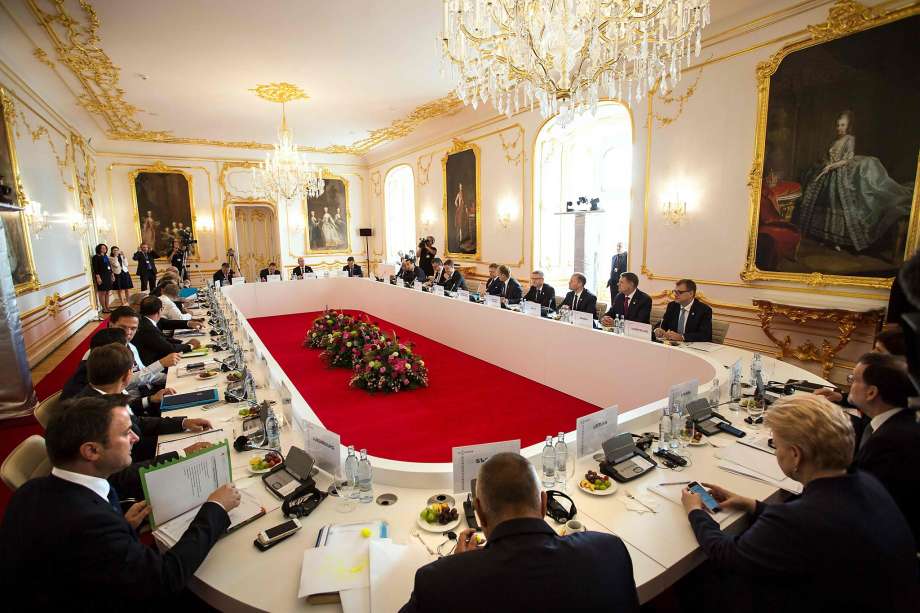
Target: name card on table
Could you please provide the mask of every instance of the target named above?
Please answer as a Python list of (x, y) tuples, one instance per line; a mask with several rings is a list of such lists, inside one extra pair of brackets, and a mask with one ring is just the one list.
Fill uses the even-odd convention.
[(697, 379), (693, 379), (686, 382), (671, 386), (669, 393), (668, 406), (669, 411), (673, 411), (675, 407), (675, 403), (679, 402), (682, 410), (686, 410), (688, 404), (697, 398), (699, 383)]
[(614, 405), (607, 408), (581, 417), (576, 420), (576, 441), (577, 459), (589, 455), (602, 448), (603, 443), (616, 435), (618, 420), (618, 406)]
[(317, 466), (333, 476), (341, 461), (340, 450), (341, 446), (340, 435), (325, 429), (308, 421), (305, 432), (305, 449), (314, 459)]
[(593, 314), (577, 311), (571, 311), (572, 319), (572, 323), (577, 326), (591, 328), (593, 328)]
[(523, 310), (524, 314), (537, 317), (541, 317), (541, 304), (536, 302), (528, 301), (523, 301)]
[(456, 299), (466, 302), (470, 301), (469, 300), (470, 294), (468, 290), (459, 289), (456, 293)]
[(346, 270), (339, 270), (337, 276), (340, 277), (348, 277), (348, 271)]
[(245, 277), (239, 276), (232, 278), (232, 285), (243, 284), (246, 282)]
[(421, 291), (422, 289), (422, 284), (419, 280), (415, 280), (412, 286), (413, 290)]
[(500, 297), (495, 295), (486, 295), (484, 299), (484, 305), (495, 308), (500, 308), (501, 306)]
[(478, 476), (479, 467), (492, 456), (498, 453), (508, 452), (520, 454), (520, 439), (506, 441), (467, 446), (453, 447), (452, 451), (453, 473), (453, 489), (454, 493), (466, 492), (470, 491), (470, 481)]
[(304, 279), (316, 279), (318, 275), (314, 272), (308, 272), (310, 273), (305, 273), (303, 276)]
[(271, 283), (274, 282), (281, 282), (282, 278), (280, 274), (275, 274), (271, 275), (267, 275), (267, 281)]
[(433, 285), (432, 288), (432, 292), (433, 294), (443, 296), (444, 294), (444, 287), (440, 285)]
[(643, 322), (625, 321), (625, 336), (645, 340), (651, 340), (652, 328), (651, 324), (641, 323)]

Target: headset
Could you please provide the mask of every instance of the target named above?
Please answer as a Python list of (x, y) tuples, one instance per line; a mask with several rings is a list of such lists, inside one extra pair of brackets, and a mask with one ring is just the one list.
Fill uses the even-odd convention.
[(293, 492), (284, 499), (282, 505), (282, 511), (285, 517), (296, 517), (301, 518), (310, 515), (323, 500), (327, 497), (327, 493), (317, 489), (311, 477), (307, 482), (301, 485)]
[[(547, 505), (546, 514), (559, 524), (563, 524), (575, 517), (577, 513), (577, 509), (575, 504), (571, 497), (564, 493), (556, 490), (547, 490)], [(558, 499), (567, 500), (569, 505), (568, 510)]]

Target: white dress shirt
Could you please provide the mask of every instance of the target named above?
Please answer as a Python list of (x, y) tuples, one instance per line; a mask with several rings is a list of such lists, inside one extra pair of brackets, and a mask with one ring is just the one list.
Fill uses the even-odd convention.
[(98, 495), (108, 504), (109, 502), (108, 497), (111, 486), (107, 480), (101, 478), (65, 470), (58, 467), (53, 467), (51, 471), (52, 475), (66, 481), (86, 487)]
[(870, 424), (872, 428), (872, 433), (877, 432), (884, 423), (903, 409), (899, 408), (894, 408), (877, 415), (871, 419)]
[(136, 368), (133, 374), (131, 383), (128, 388), (136, 387), (141, 384), (149, 386), (165, 382), (164, 366), (157, 360), (149, 365), (145, 366), (140, 358), (138, 350), (132, 343), (128, 343), (128, 347), (134, 356)]
[(160, 298), (162, 305), (161, 317), (172, 320), (189, 320), (192, 318), (191, 314), (183, 314), (169, 297), (164, 294), (160, 296)]

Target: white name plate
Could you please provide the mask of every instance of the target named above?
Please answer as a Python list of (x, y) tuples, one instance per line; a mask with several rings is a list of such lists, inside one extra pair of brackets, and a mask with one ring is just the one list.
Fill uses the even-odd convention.
[(528, 301), (523, 302), (523, 310), (524, 314), (537, 317), (541, 317), (541, 304), (536, 302)]
[(468, 290), (464, 290), (460, 289), (462, 290), (457, 290), (456, 295), (456, 299), (466, 302), (469, 302), (470, 293)]
[(684, 411), (689, 403), (697, 398), (699, 383), (697, 379), (693, 379), (682, 383), (671, 386), (669, 392), (668, 409), (673, 412), (677, 401)]
[(443, 296), (444, 294), (444, 287), (439, 285), (433, 285), (432, 288), (432, 292), (433, 294)]
[(314, 272), (308, 272), (310, 273), (305, 273), (303, 276), (304, 279), (316, 279), (318, 275)]
[(645, 340), (651, 340), (652, 328), (651, 324), (631, 321), (625, 321), (625, 335), (629, 337)]
[(246, 282), (245, 277), (239, 276), (237, 277), (233, 277), (232, 280), (232, 285), (243, 284)]
[(520, 454), (520, 439), (514, 440), (468, 446), (454, 447), (452, 451), (453, 473), (453, 491), (457, 493), (470, 491), (470, 481), (478, 476), (479, 467), (493, 455), (504, 452)]
[(280, 274), (275, 274), (273, 275), (268, 275), (267, 277), (267, 281), (271, 283), (280, 282), (282, 281), (282, 278)]
[(484, 299), (484, 304), (489, 307), (500, 308), (501, 304), (500, 301), (500, 297), (495, 295), (486, 295)]
[(582, 327), (593, 328), (593, 314), (577, 311), (572, 311), (572, 322), (574, 325)]
[(413, 283), (412, 287), (414, 290), (421, 291), (422, 289), (422, 283), (417, 280)]
[(618, 420), (618, 406), (614, 405), (605, 409), (581, 417), (576, 420), (576, 441), (577, 459), (589, 455), (602, 448), (603, 443), (616, 435)]
[(333, 475), (340, 464), (340, 435), (325, 429), (308, 421), (305, 432), (305, 449), (314, 459), (318, 467)]

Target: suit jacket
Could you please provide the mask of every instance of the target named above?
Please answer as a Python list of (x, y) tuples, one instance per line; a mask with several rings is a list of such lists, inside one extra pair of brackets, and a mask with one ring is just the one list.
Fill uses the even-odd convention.
[[(349, 273), (348, 277), (363, 277), (363, 272), (361, 266), (355, 264), (352, 269)], [(348, 265), (342, 267), (342, 271), (348, 271)]]
[(617, 294), (612, 305), (604, 315), (612, 317), (617, 315), (624, 316), (626, 320), (650, 324), (652, 301), (649, 295), (638, 289), (637, 288), (629, 305), (628, 312), (624, 313), (625, 295), (621, 293)]
[(490, 295), (500, 295), (502, 291), (502, 283), (498, 276), (494, 278), (487, 279), (486, 286), (486, 293)]
[(228, 515), (217, 503), (204, 504), (179, 542), (164, 554), (142, 544), (124, 516), (89, 488), (52, 476), (31, 479), (13, 494), (0, 529), (0, 588), (9, 611), (64, 610), (131, 611), (153, 609), (164, 604), (163, 600), (181, 591), (229, 525)]
[(913, 533), (915, 548), (920, 552), (920, 474), (917, 469), (920, 465), (920, 426), (917, 422), (915, 412), (908, 410), (902, 410), (886, 420), (878, 430), (871, 433), (863, 446), (859, 447), (854, 460), (854, 467), (874, 475), (885, 487), (905, 517)]
[(467, 286), (465, 280), (460, 271), (455, 269), (453, 274), (443, 282), (444, 291), (455, 292), (458, 290), (467, 290)]
[(157, 271), (155, 261), (159, 256), (156, 252), (151, 250), (146, 255), (140, 251), (134, 252), (133, 259), (138, 262), (136, 273), (140, 277), (144, 271), (148, 271), (148, 274), (155, 276)]
[[(596, 296), (586, 289), (583, 289), (576, 308), (573, 309), (581, 312), (592, 313), (594, 319), (597, 319), (597, 311), (596, 306), (597, 300)], [(569, 291), (560, 305), (560, 307), (565, 306), (572, 308), (575, 297), (575, 291)]]
[(555, 310), (555, 291), (553, 287), (544, 283), (544, 284), (538, 293), (536, 286), (531, 285), (523, 299), (526, 301), (537, 302), (541, 304), (541, 307)]
[(166, 337), (159, 327), (155, 325), (145, 316), (140, 316), (138, 329), (132, 341), (137, 349), (143, 363), (150, 364), (171, 353), (177, 352), (184, 353), (192, 349), (190, 345), (177, 340)]
[(233, 270), (231, 268), (226, 275), (223, 272), (223, 270), (217, 270), (212, 276), (213, 282), (220, 282), (222, 286), (226, 283), (231, 283), (234, 276)]
[(613, 255), (612, 259), (610, 277), (607, 284), (607, 287), (616, 287), (620, 274), (628, 270), (627, 265), (628, 257), (626, 252)]
[(306, 265), (303, 267), (298, 266), (293, 268), (291, 274), (292, 278), (301, 277), (308, 273), (314, 273), (312, 267)]
[[(261, 281), (267, 281), (268, 276), (271, 274), (268, 268), (260, 270), (259, 275)], [(281, 275), (282, 273), (281, 269), (276, 269), (275, 273), (272, 274)]]
[[(915, 611), (917, 600), (917, 561), (910, 530), (894, 501), (875, 477), (861, 471), (839, 477), (816, 479), (808, 484), (800, 497), (785, 503), (769, 504), (758, 502), (752, 525), (741, 536), (724, 533), (707, 512), (700, 510), (690, 511), (689, 519), (697, 539), (710, 562), (737, 575), (748, 588), (736, 590), (751, 599), (750, 603), (735, 602), (732, 610), (783, 611)], [(841, 571), (850, 568), (860, 568), (858, 578), (841, 585)]]
[(640, 611), (629, 553), (621, 540), (613, 535), (594, 532), (581, 532), (560, 538), (543, 520), (532, 518), (507, 520), (496, 526), (484, 548), (442, 558), (421, 568), (416, 572), (413, 592), (408, 603), (401, 608), (401, 613), (437, 611), (441, 613), (469, 613), (470, 602), (462, 598), (445, 598), (445, 594), (455, 593), (458, 586), (468, 586), (478, 594), (477, 608), (483, 611), (500, 611), (507, 613), (530, 611), (606, 611), (624, 613)]
[(401, 269), (396, 276), (403, 281), (403, 283), (410, 286), (413, 285), (416, 280), (423, 282), (427, 280), (427, 276), (424, 270), (422, 270), (420, 266), (415, 266), (412, 272), (410, 272), (404, 269)]
[[(696, 299), (692, 303), (685, 325), (684, 340), (690, 342), (712, 342), (712, 308)], [(678, 331), (679, 316), (681, 308), (678, 302), (673, 301), (668, 304), (662, 320), (658, 326), (667, 331)]]
[(433, 271), (432, 274), (428, 275), (428, 281), (432, 282), (432, 285), (439, 285), (443, 287), (446, 282), (446, 273), (443, 267), (438, 271)]
[(515, 277), (510, 277), (505, 285), (504, 290), (500, 295), (507, 299), (508, 304), (516, 304), (520, 303), (523, 295), (522, 287)]

